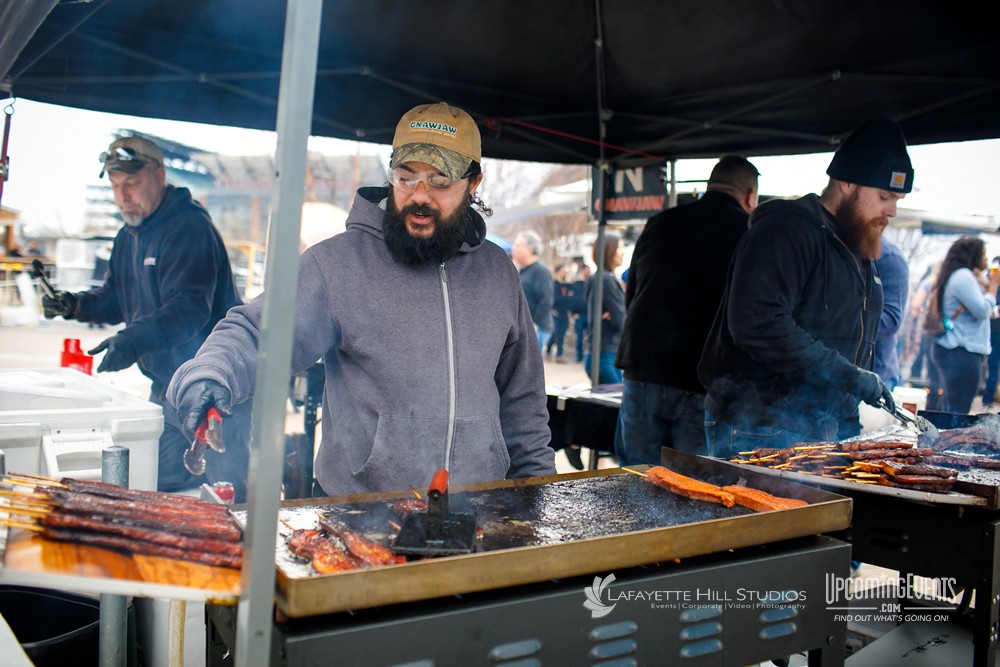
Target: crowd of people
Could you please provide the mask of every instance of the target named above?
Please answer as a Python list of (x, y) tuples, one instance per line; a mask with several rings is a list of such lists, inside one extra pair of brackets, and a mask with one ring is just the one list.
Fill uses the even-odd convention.
[[(548, 269), (541, 235), (531, 230), (517, 234), (509, 255), (485, 239), (489, 208), (476, 193), (484, 179), (479, 129), (468, 113), (442, 103), (417, 106), (399, 119), (386, 184), (358, 189), (344, 232), (306, 249), (300, 256), (292, 373), (324, 361), (323, 429), (316, 461), (316, 480), (324, 493), (338, 494), (425, 487), (436, 468), (448, 468), (456, 484), (554, 473), (542, 361), (582, 363), (593, 384), (623, 385), (614, 453), (623, 465), (659, 462), (661, 446), (722, 458), (747, 448), (841, 439), (860, 433), (859, 403), (891, 409), (906, 366), (918, 377), (927, 370), (930, 407), (967, 413), (986, 376), (984, 405), (992, 405), (1000, 373), (996, 298), (1000, 271), (989, 270), (983, 240), (967, 236), (955, 242), (938, 268), (922, 277), (910, 297), (908, 264), (898, 248), (881, 237), (900, 200), (912, 190), (914, 174), (900, 126), (885, 119), (863, 124), (844, 141), (827, 168), (828, 184), (821, 194), (758, 204), (758, 169), (742, 155), (720, 158), (699, 201), (663, 211), (647, 222), (636, 244), (625, 283), (618, 277), (625, 251), (623, 238), (608, 232), (586, 263), (582, 258)], [(181, 461), (196, 429), (213, 406), (224, 416), (226, 452), (208, 451), (205, 477), (234, 483), (237, 501), (245, 500), (252, 400), (265, 294), (244, 305), (237, 293), (223, 242), (207, 213), (185, 189), (166, 184), (163, 151), (148, 138), (120, 137), (100, 157), (124, 223), (112, 246), (105, 279), (91, 290), (43, 298), (45, 316), (125, 326), (90, 352), (103, 355), (98, 373), (138, 366), (153, 381), (150, 399), (164, 408), (157, 488), (171, 492), (196, 485), (202, 476)], [(566, 351), (572, 331), (576, 354)]]

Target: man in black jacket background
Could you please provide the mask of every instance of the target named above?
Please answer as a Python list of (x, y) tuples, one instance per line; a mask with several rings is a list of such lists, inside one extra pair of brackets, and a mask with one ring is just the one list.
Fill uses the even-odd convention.
[(914, 175), (901, 128), (891, 120), (882, 119), (863, 124), (841, 145), (827, 170), (830, 180), (820, 196), (811, 194), (794, 201), (774, 200), (757, 207), (750, 219), (750, 228), (737, 249), (730, 268), (727, 288), (699, 365), (699, 378), (707, 389), (705, 425), (709, 454), (727, 459), (737, 451), (762, 447), (784, 448), (801, 441), (837, 441), (860, 433), (858, 402), (893, 407), (892, 394), (872, 368), (875, 342), (883, 304), (883, 290), (874, 260), (881, 256), (881, 237), (890, 217), (896, 216), (896, 203), (912, 189)]
[(697, 376), (697, 364), (725, 289), (727, 270), (734, 250), (747, 229), (749, 214), (757, 204), (758, 169), (743, 157), (732, 155), (722, 157), (712, 170), (704, 196), (696, 202), (663, 211), (649, 219), (636, 244), (627, 281), (625, 299), (627, 314), (615, 364), (624, 370), (624, 387), (614, 450), (622, 465), (659, 464), (661, 446), (706, 455), (704, 428), (704, 390)]

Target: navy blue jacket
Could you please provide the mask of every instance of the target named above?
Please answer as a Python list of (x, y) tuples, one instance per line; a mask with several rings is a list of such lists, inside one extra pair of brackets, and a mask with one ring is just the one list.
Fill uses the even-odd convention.
[(884, 300), (875, 352), (874, 371), (892, 388), (900, 381), (900, 369), (897, 349), (898, 335), (906, 310), (909, 286), (909, 270), (907, 262), (900, 249), (889, 240), (882, 238), (882, 256), (875, 262), (882, 282), (884, 293)]
[(882, 287), (872, 260), (858, 260), (839, 237), (835, 219), (823, 208), (815, 194), (793, 201), (773, 201), (760, 205), (750, 217), (750, 229), (739, 244), (730, 268), (728, 285), (698, 368), (700, 380), (707, 389), (706, 411), (718, 419), (743, 424), (784, 428), (807, 434), (816, 432), (816, 424), (835, 422), (842, 437), (858, 433), (858, 398), (848, 393), (858, 367), (870, 370), (883, 299)]
[(154, 395), (164, 390), (177, 367), (194, 356), (217, 322), (233, 307), (242, 303), (234, 284), (228, 257), (222, 239), (204, 208), (193, 201), (187, 188), (169, 186), (159, 208), (138, 227), (124, 226), (114, 240), (108, 278), (100, 288), (78, 294), (77, 319), (84, 322), (117, 324), (124, 321), (127, 325), (120, 333), (134, 343), (139, 353), (138, 366), (153, 382)]
[(553, 305), (553, 278), (547, 267), (539, 260), (520, 270), (520, 279), (530, 312), (532, 320), (539, 329), (550, 332), (554, 329), (554, 322), (552, 313)]

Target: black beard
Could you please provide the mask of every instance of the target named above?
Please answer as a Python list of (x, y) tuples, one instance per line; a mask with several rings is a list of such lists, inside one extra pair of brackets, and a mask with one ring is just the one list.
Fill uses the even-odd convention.
[[(467, 193), (464, 201), (450, 217), (443, 218), (439, 212), (428, 206), (409, 204), (400, 211), (396, 209), (391, 191), (383, 220), (383, 233), (385, 242), (394, 260), (400, 264), (416, 265), (432, 263), (440, 264), (455, 256), (464, 242), (470, 219), (469, 206), (471, 199)], [(429, 238), (420, 238), (412, 236), (407, 229), (405, 218), (408, 213), (433, 216), (434, 220), (434, 231)]]

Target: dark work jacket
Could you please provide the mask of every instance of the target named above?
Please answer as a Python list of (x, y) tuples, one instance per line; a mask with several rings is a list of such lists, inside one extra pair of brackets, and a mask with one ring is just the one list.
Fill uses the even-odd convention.
[(108, 278), (102, 287), (79, 294), (77, 319), (84, 322), (127, 323), (121, 333), (134, 343), (139, 353), (138, 365), (143, 373), (152, 380), (154, 393), (163, 392), (177, 367), (194, 356), (217, 322), (233, 307), (242, 303), (235, 287), (228, 257), (222, 239), (204, 208), (193, 201), (188, 189), (170, 186), (157, 210), (138, 227), (124, 226), (114, 240)]
[(727, 289), (699, 365), (699, 377), (707, 388), (706, 411), (716, 418), (742, 424), (785, 428), (807, 434), (818, 433), (817, 426), (835, 424), (841, 436), (858, 433), (858, 398), (847, 393), (858, 367), (870, 370), (883, 297), (874, 261), (858, 261), (838, 235), (834, 219), (821, 206), (818, 196), (810, 195), (795, 201), (772, 201), (759, 206), (750, 218), (750, 228), (738, 248), (731, 267)]
[(632, 257), (625, 294), (627, 313), (616, 360), (626, 379), (670, 386), (693, 392), (705, 393), (697, 375), (697, 365), (723, 295), (730, 261), (740, 240), (747, 230), (748, 215), (731, 195), (717, 191), (709, 191), (697, 202), (666, 210), (650, 218), (638, 240)]
[(573, 285), (569, 283), (554, 281), (553, 304), (552, 308), (554, 317), (568, 317), (573, 298)]
[(587, 307), (586, 290), (587, 282), (583, 280), (577, 280), (569, 285), (568, 304), (567, 308), (569, 313), (581, 316), (585, 319), (587, 314)]

